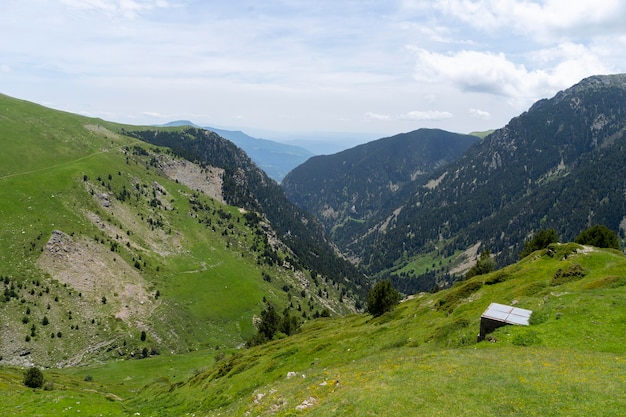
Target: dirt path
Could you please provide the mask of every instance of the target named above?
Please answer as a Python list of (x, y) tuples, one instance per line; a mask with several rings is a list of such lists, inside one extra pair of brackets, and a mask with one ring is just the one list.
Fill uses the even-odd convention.
[(26, 175), (42, 172), (55, 169), (61, 167), (67, 166), (75, 163), (92, 157), (98, 155), (106, 153), (116, 149), (121, 151), (122, 147), (115, 147), (106, 149), (72, 160), (68, 161), (58, 164), (46, 167), (33, 170), (25, 171), (17, 173), (9, 174), (2, 176), (0, 176), (0, 180)]

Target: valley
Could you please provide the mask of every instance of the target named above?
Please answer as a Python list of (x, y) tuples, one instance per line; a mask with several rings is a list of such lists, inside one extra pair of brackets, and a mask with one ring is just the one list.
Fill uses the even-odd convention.
[[(313, 157), (287, 174), (279, 186), (245, 152), (217, 133), (188, 125), (155, 127), (124, 125), (58, 111), (2, 95), (0, 173), (0, 370), (1, 413), (16, 416), (81, 414), (118, 416), (265, 415), (587, 415), (611, 416), (624, 408), (626, 304), (625, 206), (626, 132), (624, 75), (590, 77), (549, 99), (541, 100), (501, 129), (475, 136), (426, 129), (383, 139), (334, 155)], [(533, 311), (528, 326), (503, 326), (478, 343), (481, 315), (492, 301)], [(390, 280), (403, 294), (402, 302), (380, 316), (367, 313), (367, 291), (380, 280)], [(602, 224), (617, 244), (608, 248), (573, 242), (582, 231)], [(556, 239), (519, 257), (534, 235), (551, 229)], [(41, 368), (45, 382), (38, 389), (24, 386), (24, 371)], [(264, 326), (274, 326), (268, 339), (256, 338)], [(482, 259), (490, 268), (469, 275)]]

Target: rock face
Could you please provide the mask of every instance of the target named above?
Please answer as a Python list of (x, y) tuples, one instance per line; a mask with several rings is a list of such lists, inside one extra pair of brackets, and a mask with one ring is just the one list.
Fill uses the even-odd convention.
[(124, 261), (119, 255), (109, 250), (103, 245), (95, 244), (84, 238), (75, 240), (70, 236), (59, 230), (54, 230), (44, 249), (38, 263), (42, 270), (58, 281), (77, 291), (81, 294), (81, 302), (85, 301), (85, 309), (90, 303), (101, 304), (104, 296), (111, 307), (114, 317), (130, 322), (134, 325), (147, 321), (158, 302), (152, 299), (146, 289), (148, 284), (137, 270)]

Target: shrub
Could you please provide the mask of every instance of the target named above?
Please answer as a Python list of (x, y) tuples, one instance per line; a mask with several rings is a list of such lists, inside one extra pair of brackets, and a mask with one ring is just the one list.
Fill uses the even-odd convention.
[(501, 272), (496, 273), (485, 279), (484, 284), (487, 285), (492, 285), (506, 281), (509, 277), (509, 274), (506, 273), (501, 271)]
[(550, 244), (559, 242), (559, 237), (557, 232), (553, 229), (539, 230), (532, 238), (524, 243), (524, 249), (520, 252), (519, 257), (521, 259), (529, 255), (534, 251), (543, 249), (547, 248)]
[(594, 281), (586, 285), (584, 289), (610, 288), (616, 288), (622, 286), (626, 286), (626, 277), (612, 276), (607, 276), (609, 277), (604, 277)]
[(601, 248), (608, 248), (619, 249), (619, 241), (617, 235), (613, 231), (602, 225), (595, 225), (582, 232), (576, 237), (575, 242), (582, 245), (589, 245)]
[(24, 383), (27, 387), (34, 388), (42, 388), (44, 381), (44, 377), (42, 371), (35, 367), (31, 367), (33, 368), (29, 368), (24, 377)]
[(583, 267), (579, 264), (573, 263), (564, 270), (558, 269), (554, 275), (550, 283), (551, 286), (555, 286), (563, 284), (569, 282), (581, 279), (587, 274)]
[(283, 312), (282, 317), (277, 313), (272, 305), (268, 304), (267, 308), (261, 312), (261, 317), (257, 327), (257, 331), (247, 342), (247, 346), (250, 347), (262, 344), (273, 339), (282, 338), (298, 332), (301, 324), (297, 317), (291, 315), (287, 309)]
[(390, 280), (382, 280), (375, 284), (373, 288), (369, 291), (368, 298), (368, 306), (367, 308), (369, 313), (376, 317), (380, 316), (385, 313), (392, 310), (398, 303), (400, 299), (400, 294), (393, 286)]
[(483, 283), (477, 280), (470, 280), (472, 281), (465, 282), (461, 284), (457, 284), (451, 288), (443, 298), (438, 301), (437, 310), (444, 311), (451, 313), (462, 300), (467, 298), (482, 287)]

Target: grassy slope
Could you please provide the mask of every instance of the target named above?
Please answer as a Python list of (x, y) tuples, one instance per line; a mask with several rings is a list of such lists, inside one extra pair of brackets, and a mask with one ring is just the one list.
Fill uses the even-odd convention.
[[(626, 358), (624, 354), (626, 307), (623, 302), (626, 285), (626, 260), (623, 255), (609, 251), (572, 255), (561, 261), (568, 250), (560, 249), (558, 255), (529, 258), (502, 271), (476, 278), (434, 295), (425, 295), (404, 303), (392, 313), (376, 319), (360, 316), (322, 321), (309, 325), (303, 333), (288, 340), (244, 352), (199, 375), (171, 393), (159, 393), (159, 386), (148, 387), (135, 404), (150, 397), (149, 415), (173, 415), (187, 411), (227, 415), (291, 415), (307, 400), (314, 405), (306, 410), (311, 415), (540, 415), (613, 415), (626, 405), (622, 392), (626, 382)], [(490, 302), (510, 303), (514, 300), (518, 306), (535, 310), (534, 325), (530, 327), (504, 327), (493, 335), (497, 342), (475, 344), (480, 315)], [(577, 262), (589, 271), (584, 278), (560, 285), (549, 285), (558, 268), (564, 269)], [(158, 413), (158, 407), (166, 404), (173, 408)], [(296, 376), (288, 379), (287, 372), (297, 372)]]
[(483, 139), (490, 134), (494, 132), (494, 131), (492, 128), (491, 130), (483, 131), (475, 131), (468, 134), (475, 136), (476, 136), (482, 139)]
[[(626, 256), (606, 249), (584, 254), (576, 244), (553, 246), (552, 257), (544, 250), (500, 271), (472, 279), (435, 294), (423, 294), (398, 306), (394, 311), (378, 318), (362, 315), (312, 321), (298, 335), (231, 355), (213, 364), (212, 358), (204, 353), (111, 363), (103, 367), (81, 368), (45, 373), (59, 387), (51, 391), (29, 390), (20, 385), (18, 370), (4, 369), (1, 377), (5, 409), (20, 415), (51, 415), (79, 401), (84, 408), (91, 407), (104, 415), (122, 415), (126, 413), (157, 416), (196, 415), (350, 415), (514, 416), (577, 415), (614, 416), (625, 408), (626, 364), (625, 347), (626, 315)], [(531, 326), (506, 326), (491, 334), (492, 342), (475, 343), (480, 315), (490, 302), (511, 303), (517, 299), (517, 306), (534, 310)], [(552, 281), (558, 270), (567, 271), (576, 263), (584, 268), (586, 275), (558, 285)], [(83, 381), (85, 374), (94, 376), (92, 383)]]
[[(154, 154), (136, 155), (131, 151), (135, 145), (153, 153), (154, 147), (114, 133), (121, 126), (97, 120), (60, 112), (0, 95), (0, 126), (2, 151), (0, 160), (0, 276), (10, 277), (10, 285), (0, 284), (0, 292), (16, 284), (18, 296), (7, 301), (0, 300), (0, 324), (3, 328), (0, 353), (5, 364), (9, 361), (50, 366), (91, 356), (105, 358), (117, 355), (115, 347), (127, 353), (156, 346), (161, 352), (184, 352), (201, 348), (234, 347), (254, 332), (252, 317), (262, 309), (264, 297), (280, 306), (300, 304), (309, 315), (322, 308), (317, 298), (317, 288), (312, 288), (302, 298), (300, 286), (292, 271), (275, 266), (260, 265), (250, 248), (256, 244), (255, 229), (248, 227), (240, 212), (201, 195), (197, 197), (207, 209), (194, 212), (190, 202), (194, 191), (167, 178), (149, 163)], [(38, 261), (53, 230), (62, 230), (77, 246), (88, 247), (95, 258), (76, 260), (83, 263), (108, 262), (102, 276), (86, 276), (97, 290), (77, 289), (58, 280), (64, 275), (50, 276), (41, 271)], [(167, 192), (158, 196), (164, 206), (150, 207), (155, 182)], [(140, 302), (122, 295), (126, 288), (141, 288), (145, 296)], [(128, 275), (128, 271), (135, 271), (135, 281), (124, 287), (114, 279)], [(114, 318), (123, 309), (139, 310), (127, 320)], [(124, 203), (114, 198), (125, 187), (133, 193)], [(104, 207), (96, 196), (107, 192), (112, 206)], [(100, 216), (101, 226), (89, 220), (88, 212)], [(216, 230), (198, 222), (199, 217), (211, 220)], [(164, 226), (153, 227), (146, 221), (161, 218)], [(145, 343), (139, 340), (140, 330), (147, 330), (148, 337)], [(31, 342), (25, 340), (33, 325), (37, 328)], [(272, 283), (262, 280), (262, 270), (273, 277)], [(100, 343), (109, 343), (96, 353), (89, 350)], [(41, 325), (44, 315), (51, 319), (48, 326)], [(283, 284), (291, 286), (290, 295), (283, 291)], [(142, 270), (138, 271), (132, 266), (137, 259)], [(154, 295), (157, 289), (162, 294), (158, 301)], [(230, 217), (225, 219), (214, 212), (224, 213)], [(106, 306), (99, 301), (104, 295), (107, 300)], [(32, 354), (22, 357), (18, 353), (27, 351)], [(117, 246), (114, 252), (108, 250), (115, 242)], [(331, 297), (339, 298), (329, 286)], [(21, 322), (28, 315), (29, 323)]]

